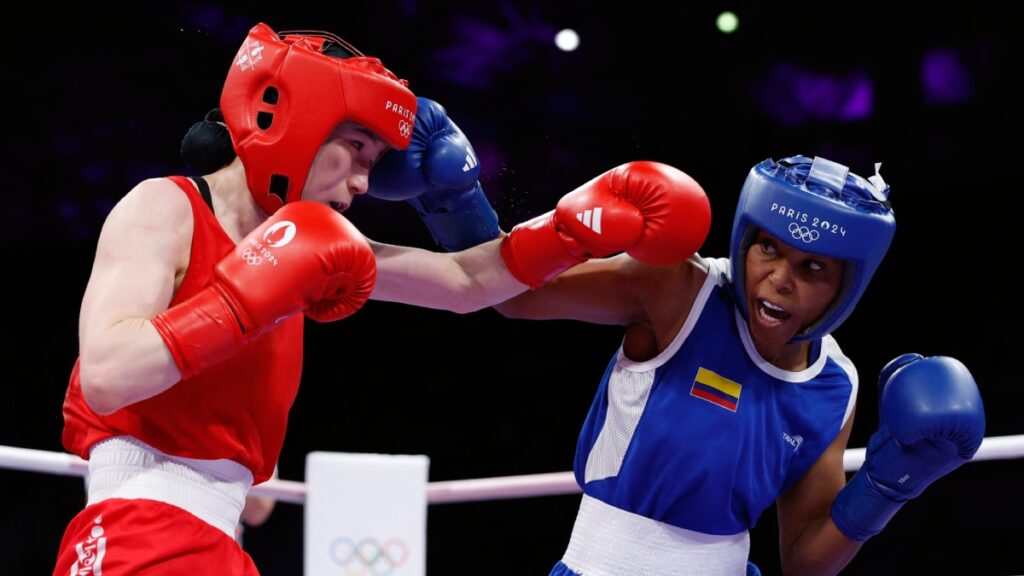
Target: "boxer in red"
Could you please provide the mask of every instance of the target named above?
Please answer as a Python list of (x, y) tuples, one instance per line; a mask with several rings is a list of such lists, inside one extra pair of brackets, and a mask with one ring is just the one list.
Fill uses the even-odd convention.
[(375, 259), (367, 240), (339, 213), (364, 186), (370, 166), (389, 148), (406, 148), (417, 102), (408, 87), (375, 59), (354, 54), (342, 40), (325, 35), (278, 35), (263, 24), (252, 28), (230, 69), (220, 101), (239, 158), (202, 179), (160, 178), (141, 182), (118, 203), (105, 222), (80, 315), (80, 352), (65, 399), (64, 447), (90, 461), (89, 505), (70, 524), (61, 543), (55, 574), (255, 574), (255, 568), (233, 538), (249, 485), (266, 480), (274, 470), (301, 372), (303, 315), (325, 322), (353, 314), (368, 298), (375, 279)]

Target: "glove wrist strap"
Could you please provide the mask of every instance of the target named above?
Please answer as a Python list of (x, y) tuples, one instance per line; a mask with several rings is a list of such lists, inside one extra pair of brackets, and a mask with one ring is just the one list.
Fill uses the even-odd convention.
[(233, 355), (247, 340), (231, 307), (217, 288), (211, 286), (185, 301), (180, 303), (154, 317), (152, 323), (166, 344), (184, 380), (193, 376)]
[(472, 192), (461, 194), (452, 205), (439, 208), (431, 208), (418, 198), (409, 199), (408, 203), (414, 207), (429, 230), (435, 242), (449, 252), (460, 251), (496, 238), (501, 234), (497, 216), (478, 183)]
[(838, 494), (831, 507), (831, 517), (838, 529), (851, 540), (862, 542), (879, 533), (902, 506), (903, 502), (894, 501), (883, 495), (863, 467)]
[(517, 226), (504, 239), (501, 246), (501, 255), (511, 274), (522, 283), (536, 289), (562, 272), (587, 259), (574, 257), (562, 243), (563, 237), (556, 231), (553, 219), (554, 212), (549, 212)]

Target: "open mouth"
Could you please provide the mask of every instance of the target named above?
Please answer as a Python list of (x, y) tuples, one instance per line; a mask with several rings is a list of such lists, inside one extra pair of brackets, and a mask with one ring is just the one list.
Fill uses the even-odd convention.
[(328, 203), (331, 208), (339, 213), (343, 213), (348, 207), (348, 205), (340, 202), (332, 202), (334, 201)]
[(790, 318), (792, 316), (783, 308), (764, 299), (757, 299), (757, 312), (760, 317), (770, 323), (780, 323)]

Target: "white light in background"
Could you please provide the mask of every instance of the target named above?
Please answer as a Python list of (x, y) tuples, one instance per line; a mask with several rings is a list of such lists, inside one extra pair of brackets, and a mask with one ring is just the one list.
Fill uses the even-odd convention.
[(720, 13), (716, 20), (716, 26), (720, 32), (728, 34), (733, 32), (738, 28), (739, 22), (737, 15), (735, 13), (728, 11)]
[(575, 50), (579, 46), (580, 40), (579, 36), (573, 29), (563, 29), (556, 34), (555, 39), (555, 43), (558, 48), (563, 51), (568, 52)]

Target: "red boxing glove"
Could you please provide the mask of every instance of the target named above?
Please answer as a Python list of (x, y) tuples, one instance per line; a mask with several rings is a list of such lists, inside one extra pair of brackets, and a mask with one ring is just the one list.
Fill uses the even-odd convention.
[(375, 258), (367, 241), (357, 229), (338, 213), (323, 205), (311, 202), (292, 202), (280, 209), (240, 242), (232, 252), (215, 266), (213, 282), (201, 292), (156, 316), (152, 321), (167, 345), (184, 379), (190, 377), (236, 353), (239, 348), (275, 326), (277, 322), (301, 312), (318, 321), (338, 320), (354, 313), (366, 302), (373, 288), (376, 272)]
[(516, 226), (502, 242), (501, 254), (509, 270), (516, 279), (532, 288), (537, 288), (567, 269), (590, 258), (607, 256), (625, 250), (630, 256), (648, 264), (668, 264), (683, 261), (697, 251), (708, 234), (711, 218), (709, 201), (698, 183), (682, 171), (668, 165), (649, 161), (635, 161), (612, 169), (564, 196), (553, 211)]

